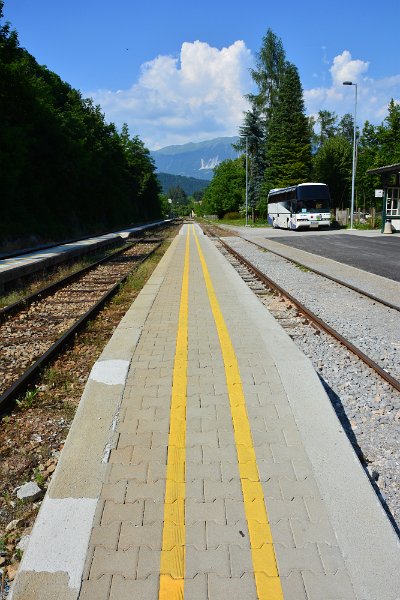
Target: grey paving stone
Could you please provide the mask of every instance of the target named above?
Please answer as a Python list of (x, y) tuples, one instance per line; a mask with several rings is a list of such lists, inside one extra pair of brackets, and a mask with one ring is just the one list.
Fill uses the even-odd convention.
[(111, 500), (118, 503), (124, 503), (125, 499), (127, 487), (127, 481), (121, 480), (117, 482), (107, 483), (103, 484), (101, 491), (101, 496), (103, 500)]
[(138, 422), (138, 430), (137, 428), (138, 433), (155, 432), (164, 433), (168, 433), (170, 424), (170, 420), (168, 416), (168, 418), (157, 418), (156, 420), (140, 419)]
[(165, 482), (160, 480), (160, 481), (149, 483), (143, 483), (136, 481), (129, 481), (127, 486), (126, 497), (126, 502), (128, 503), (133, 502), (137, 500), (143, 499), (152, 499), (157, 501), (161, 501), (164, 499), (165, 491)]
[[(285, 600), (308, 600), (308, 596), (307, 596), (302, 575), (300, 572), (291, 572), (289, 576), (280, 578), (283, 594)], [(322, 597), (319, 599), (322, 600)]]
[(93, 528), (91, 536), (90, 543), (93, 546), (102, 546), (105, 548), (112, 550), (116, 550), (118, 547), (118, 542), (120, 534), (121, 526), (121, 522), (115, 521), (107, 525), (101, 526), (99, 525)]
[[(145, 483), (147, 480), (147, 474), (149, 466), (146, 462), (142, 462), (136, 465), (129, 464), (131, 465), (112, 464), (109, 469), (107, 478), (109, 483), (116, 483), (120, 481), (125, 481), (134, 480)], [(165, 465), (162, 465), (164, 469), (165, 471)]]
[(147, 525), (153, 523), (157, 521), (164, 521), (164, 501), (158, 502), (151, 499), (144, 500), (144, 507), (143, 518), (139, 524)]
[(197, 445), (206, 446), (210, 448), (218, 448), (218, 437), (217, 432), (215, 429), (212, 431), (201, 432), (196, 432), (188, 430), (187, 433), (187, 447), (192, 447)]
[(128, 522), (122, 522), (118, 543), (118, 550), (127, 550), (128, 548), (146, 546), (152, 550), (161, 550), (162, 536), (162, 523), (160, 520), (149, 525), (139, 525)]
[(305, 499), (301, 498), (296, 498), (291, 501), (286, 501), (273, 498), (268, 499), (268, 514), (271, 523), (276, 523), (280, 520), (290, 518), (288, 519), (296, 518), (296, 519), (308, 521), (309, 519), (305, 504)]
[(257, 463), (260, 479), (262, 481), (266, 481), (272, 478), (286, 478), (296, 480), (296, 475), (291, 461), (282, 461), (278, 463), (275, 462), (271, 459), (258, 459)]
[(205, 464), (201, 463), (186, 462), (186, 478), (187, 482), (192, 481), (199, 479), (206, 479), (212, 481), (222, 481), (221, 470), (221, 463), (209, 463)]
[(242, 521), (246, 518), (245, 514), (243, 501), (233, 500), (228, 498), (224, 500), (226, 513), (226, 524), (235, 524)]
[(288, 548), (292, 548), (296, 546), (291, 528), (289, 519), (282, 519), (275, 523), (270, 525), (274, 544), (279, 544)]
[(149, 448), (134, 447), (131, 458), (129, 462), (132, 464), (139, 464), (143, 462), (149, 463), (154, 461), (163, 464), (167, 464), (167, 446), (159, 446), (161, 447)]
[(280, 486), (282, 491), (282, 495), (285, 500), (291, 500), (296, 497), (313, 498), (320, 499), (320, 493), (313, 477), (309, 476), (301, 481), (294, 481), (289, 479), (283, 478), (280, 479)]
[(101, 547), (96, 547), (94, 551), (93, 561), (91, 566), (90, 575), (90, 579), (97, 579), (105, 574), (115, 575), (118, 574), (128, 579), (136, 579), (136, 570), (138, 562), (138, 548), (130, 548), (126, 551), (112, 550)]
[(301, 547), (309, 543), (326, 544), (332, 546), (337, 546), (337, 541), (334, 532), (328, 520), (324, 520), (322, 519), (317, 522), (314, 522), (295, 519), (291, 519), (290, 522), (291, 527), (296, 546)]
[(304, 501), (310, 521), (314, 522), (325, 521), (329, 520), (329, 519), (326, 507), (324, 503), (320, 498), (310, 497), (305, 497)]
[(303, 573), (306, 571), (310, 571), (316, 574), (324, 574), (324, 570), (317, 546), (316, 544), (308, 544), (300, 548), (296, 548), (286, 547), (276, 543), (274, 544), (280, 576), (287, 576), (293, 571), (298, 571)]
[(225, 508), (224, 500), (222, 498), (218, 498), (211, 502), (199, 502), (189, 499), (186, 502), (186, 524), (189, 525), (196, 522), (213, 521), (217, 523), (224, 524), (226, 523)]
[(254, 569), (253, 565), (251, 552), (250, 548), (242, 547), (238, 545), (230, 545), (229, 550), (230, 564), (232, 576), (234, 578), (240, 578), (246, 573), (253, 573)]
[(205, 502), (211, 502), (218, 498), (230, 498), (235, 499), (239, 501), (243, 501), (242, 488), (239, 480), (232, 479), (234, 480), (224, 482), (220, 481), (214, 481), (204, 480), (204, 486)]
[(111, 575), (104, 575), (98, 579), (94, 580), (84, 580), (82, 583), (82, 587), (79, 596), (79, 600), (108, 600), (110, 596), (111, 580)]
[(301, 457), (291, 460), (297, 479), (302, 480), (311, 475), (313, 475), (311, 465), (309, 461), (306, 457), (300, 458)]
[(317, 544), (319, 552), (325, 573), (330, 574), (334, 574), (338, 571), (345, 571), (346, 569), (344, 560), (341, 552), (338, 546), (333, 546), (326, 544), (319, 543)]
[(247, 524), (245, 519), (234, 524), (227, 525), (223, 525), (213, 522), (207, 522), (206, 527), (207, 548), (216, 548), (220, 545), (236, 545), (245, 548), (250, 548), (250, 542)]
[[(207, 546), (206, 541), (206, 521), (200, 522), (190, 523), (192, 524), (187, 524), (185, 528), (185, 542), (187, 546), (191, 546), (199, 550), (206, 550)], [(215, 522), (212, 523), (215, 525)]]
[(295, 446), (288, 446), (284, 443), (272, 443), (270, 447), (274, 461), (279, 463), (280, 462), (290, 460), (303, 459), (305, 456), (305, 452), (303, 447)]
[(254, 577), (254, 574), (245, 574), (239, 578), (223, 578), (213, 574), (208, 574), (208, 596), (209, 600), (257, 600), (257, 596)]
[(211, 463), (222, 463), (226, 462), (237, 463), (237, 454), (235, 445), (231, 445), (220, 448), (211, 448), (207, 446), (202, 446), (202, 454), (204, 464)]
[(184, 596), (185, 600), (209, 600), (208, 595), (208, 584), (207, 575), (203, 574), (197, 574), (193, 579), (187, 578), (185, 579), (184, 590)]
[(118, 522), (127, 521), (140, 525), (142, 524), (144, 508), (144, 500), (140, 500), (128, 504), (116, 503), (112, 501), (106, 501), (104, 504), (104, 508), (101, 520), (101, 525), (107, 525), (116, 521)]
[(187, 546), (186, 551), (186, 573), (188, 578), (192, 578), (197, 574), (214, 573), (224, 577), (230, 577), (230, 573), (229, 554), (228, 547), (221, 546), (216, 549), (208, 549), (205, 551), (200, 551), (190, 546)]
[(150, 575), (159, 574), (160, 572), (160, 565), (161, 551), (157, 550), (151, 550), (147, 547), (141, 546), (138, 551), (137, 578), (138, 580), (143, 579), (147, 579)]
[(315, 574), (309, 571), (302, 573), (308, 600), (321, 600), (322, 597), (325, 600), (356, 600), (356, 599), (351, 582), (346, 572), (340, 571), (333, 575), (327, 575)]
[(127, 579), (121, 576), (117, 575), (113, 577), (109, 599), (110, 600), (146, 600), (155, 599), (158, 597), (159, 581), (159, 575), (154, 574), (146, 579), (134, 580)]
[(144, 448), (151, 448), (151, 433), (139, 433), (141, 434), (125, 432), (127, 433), (119, 433), (117, 445), (118, 449), (135, 446), (140, 446)]

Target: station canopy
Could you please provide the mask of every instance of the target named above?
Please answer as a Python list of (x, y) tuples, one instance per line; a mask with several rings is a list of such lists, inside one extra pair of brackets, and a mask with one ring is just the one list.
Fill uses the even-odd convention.
[(368, 170), (367, 173), (373, 175), (381, 175), (383, 183), (388, 183), (392, 176), (395, 176), (396, 180), (394, 184), (396, 186), (400, 186), (400, 162), (395, 164), (389, 165), (378, 168)]

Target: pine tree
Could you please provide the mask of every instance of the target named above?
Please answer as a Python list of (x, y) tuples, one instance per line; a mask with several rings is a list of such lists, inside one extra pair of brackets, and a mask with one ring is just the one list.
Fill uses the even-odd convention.
[(308, 121), (305, 114), (302, 88), (297, 68), (291, 63), (287, 62), (281, 81), (275, 107), (272, 113), (269, 128), (269, 135), (267, 143), (266, 159), (267, 165), (265, 173), (263, 188), (266, 194), (271, 188), (297, 184), (308, 180), (311, 172), (311, 147)]
[(240, 140), (236, 146), (237, 150), (245, 151), (247, 137), (248, 151), (250, 162), (249, 195), (250, 206), (259, 205), (263, 200), (263, 188), (262, 184), (264, 175), (266, 147), (270, 120), (277, 100), (279, 87), (285, 64), (285, 53), (281, 39), (274, 34), (270, 28), (263, 38), (261, 48), (256, 57), (256, 67), (251, 70), (251, 76), (258, 89), (257, 93), (246, 95), (252, 108), (244, 114), (244, 122), (239, 131)]

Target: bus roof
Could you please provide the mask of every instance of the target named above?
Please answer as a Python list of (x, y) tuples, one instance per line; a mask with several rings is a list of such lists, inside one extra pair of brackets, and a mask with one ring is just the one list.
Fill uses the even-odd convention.
[(275, 188), (271, 189), (269, 193), (288, 191), (290, 191), (302, 186), (323, 186), (327, 187), (327, 184), (323, 183), (315, 182), (304, 182), (306, 183), (301, 183), (293, 186), (289, 186), (284, 188)]

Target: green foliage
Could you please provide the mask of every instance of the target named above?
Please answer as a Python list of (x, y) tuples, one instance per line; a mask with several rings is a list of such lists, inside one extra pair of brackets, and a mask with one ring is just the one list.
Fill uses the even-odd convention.
[(351, 187), (352, 153), (352, 145), (344, 136), (336, 136), (334, 137), (329, 137), (318, 150), (313, 159), (313, 180), (328, 184), (331, 196), (333, 208), (338, 207), (346, 206), (348, 200)]
[(169, 189), (167, 194), (168, 198), (172, 199), (173, 203), (174, 204), (187, 205), (188, 203), (188, 199), (186, 194), (183, 189), (179, 186), (176, 186)]
[(159, 181), (162, 188), (164, 194), (167, 194), (170, 188), (178, 186), (183, 189), (185, 193), (189, 196), (202, 191), (208, 186), (209, 182), (205, 180), (199, 179), (193, 177), (189, 177), (167, 173), (162, 173), (158, 172), (157, 177)]
[(270, 121), (266, 155), (266, 167), (263, 187), (266, 195), (271, 188), (283, 187), (300, 183), (308, 180), (311, 172), (311, 149), (308, 120), (305, 115), (302, 89), (297, 69), (293, 64), (287, 63), (280, 84), (276, 106), (272, 114)]
[(216, 214), (221, 219), (226, 212), (237, 212), (240, 206), (245, 200), (245, 169), (243, 157), (233, 160), (228, 160), (224, 161), (214, 169), (214, 176), (205, 192), (202, 204), (202, 210), (203, 214)]
[(35, 386), (35, 388), (27, 390), (23, 399), (17, 399), (16, 402), (17, 406), (22, 410), (32, 407), (36, 401), (39, 390)]
[(0, 130), (0, 196), (2, 200), (0, 208), (0, 237), (13, 237), (33, 235), (43, 239), (60, 239), (126, 225), (134, 221), (151, 219), (160, 215), (159, 186), (154, 174), (154, 166), (148, 152), (137, 137), (130, 141), (126, 126), (120, 135), (113, 124), (107, 124), (100, 109), (44, 66), (40, 66), (29, 52), (19, 46), (17, 34), (7, 25), (0, 25), (0, 112), (2, 119)]

